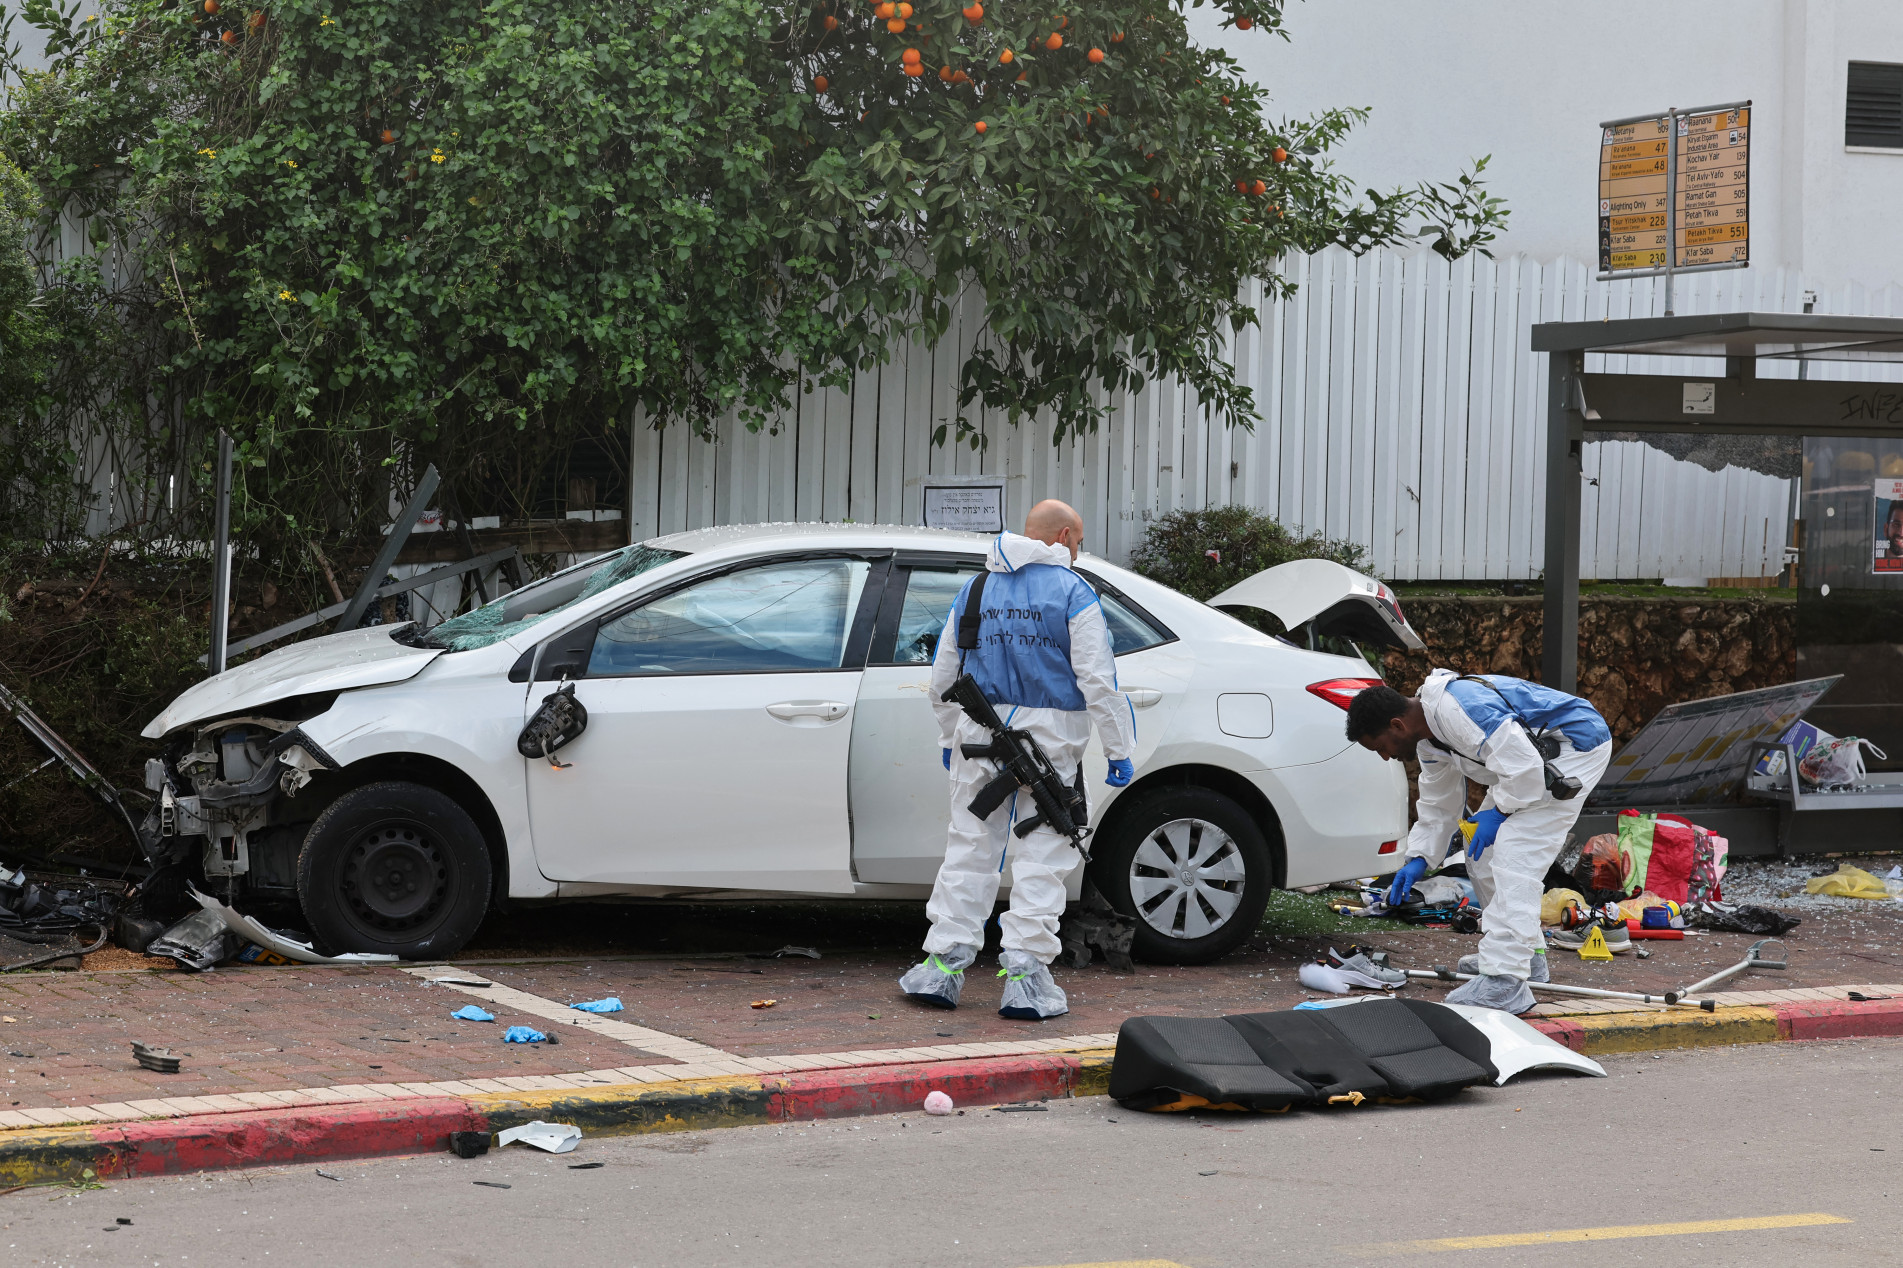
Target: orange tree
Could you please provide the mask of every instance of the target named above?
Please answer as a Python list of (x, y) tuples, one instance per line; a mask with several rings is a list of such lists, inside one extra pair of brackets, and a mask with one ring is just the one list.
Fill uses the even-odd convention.
[[(547, 454), (634, 416), (707, 427), (728, 410), (761, 427), (804, 385), (845, 382), (907, 338), (939, 336), (968, 294), (984, 322), (962, 371), (961, 404), (1048, 417), (1057, 439), (1097, 425), (1102, 401), (1154, 374), (1181, 375), (1217, 415), (1246, 426), (1255, 407), (1224, 354), (1228, 336), (1253, 318), (1238, 291), (1253, 276), (1278, 289), (1277, 260), (1337, 242), (1358, 251), (1423, 237), (1448, 256), (1485, 247), (1504, 213), (1471, 172), (1447, 183), (1381, 193), (1352, 187), (1327, 157), (1361, 111), (1279, 121), (1233, 61), (1188, 39), (1182, 0), (908, 0), (617, 0), (579, 7), (522, 0), (268, 0), (108, 0), (97, 22), (48, 0), (26, 0), (25, 16), (50, 34), (51, 70), (11, 68), (0, 149), (32, 177), (48, 212), (88, 226), (91, 245), (52, 281), (118, 316), (123, 347), (69, 366), (68, 409), (116, 407), (136, 443), (194, 458), (213, 424), (238, 435), (246, 462), (241, 514), (264, 538), (369, 530), (384, 514), (388, 464), (428, 455), (462, 488), (522, 487)], [(1227, 21), (1261, 39), (1282, 35), (1281, 0), (1230, 0)]]

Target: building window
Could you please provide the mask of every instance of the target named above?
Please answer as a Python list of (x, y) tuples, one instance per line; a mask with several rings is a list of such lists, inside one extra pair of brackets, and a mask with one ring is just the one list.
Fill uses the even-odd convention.
[(1846, 146), (1903, 150), (1903, 65), (1851, 61), (1848, 68), (1845, 142)]

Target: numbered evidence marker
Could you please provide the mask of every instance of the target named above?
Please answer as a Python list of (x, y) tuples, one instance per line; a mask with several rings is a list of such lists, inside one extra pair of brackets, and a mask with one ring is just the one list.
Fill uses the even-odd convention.
[(1599, 173), (1599, 264), (1602, 272), (1664, 268), (1671, 245), (1671, 228), (1669, 220), (1668, 170), (1671, 150), (1670, 115), (1603, 128)]
[(1749, 184), (1748, 173), (1750, 107), (1677, 117), (1675, 201), (1673, 222), (1674, 268), (1748, 263)]

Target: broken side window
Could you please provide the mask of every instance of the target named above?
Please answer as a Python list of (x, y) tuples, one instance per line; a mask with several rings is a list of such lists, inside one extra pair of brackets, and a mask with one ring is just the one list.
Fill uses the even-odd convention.
[(509, 638), (556, 613), (667, 562), (684, 557), (684, 553), (643, 545), (633, 545), (565, 569), (468, 613), (440, 623), (428, 632), (423, 642), (455, 652), (479, 649)]

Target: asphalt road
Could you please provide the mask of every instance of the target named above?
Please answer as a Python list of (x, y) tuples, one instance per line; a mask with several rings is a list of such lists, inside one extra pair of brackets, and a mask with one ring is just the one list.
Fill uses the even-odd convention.
[[(913, 1114), (791, 1126), (587, 1140), (570, 1156), (541, 1155), (519, 1146), (468, 1162), (445, 1155), (356, 1163), (278, 1169), (116, 1184), (84, 1192), (31, 1190), (0, 1198), (0, 1244), (5, 1264), (531, 1265), (535, 1266), (920, 1265), (990, 1268), (1091, 1264), (1228, 1268), (1272, 1262), (1547, 1264), (1607, 1263), (1872, 1265), (1902, 1261), (1903, 1097), (1894, 1076), (1903, 1042), (1874, 1040), (1612, 1057), (1607, 1080), (1537, 1075), (1440, 1104), (1256, 1117), (1137, 1115), (1101, 1098), (1051, 1103), (1044, 1111), (934, 1118)], [(1531, 1243), (1520, 1235), (1607, 1228), (1591, 1242)], [(1750, 1221), (1756, 1226), (1714, 1232), (1707, 1221)], [(1436, 1240), (1492, 1237), (1479, 1248)]]

